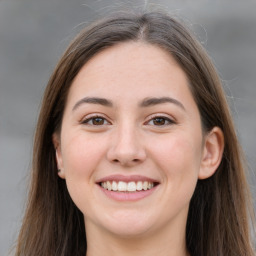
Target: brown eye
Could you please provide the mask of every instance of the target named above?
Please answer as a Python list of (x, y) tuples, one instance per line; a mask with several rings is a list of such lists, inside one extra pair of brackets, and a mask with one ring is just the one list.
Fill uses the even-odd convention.
[(153, 118), (147, 122), (148, 125), (155, 126), (165, 126), (174, 124), (175, 122), (169, 118), (162, 116), (157, 117)]
[(97, 117), (91, 117), (82, 121), (81, 123), (86, 125), (95, 126), (100, 126), (109, 124), (109, 123), (105, 118), (96, 116)]
[(95, 125), (103, 125), (104, 123), (104, 119), (99, 117), (95, 117), (97, 118), (92, 118), (92, 124)]
[(166, 119), (162, 118), (157, 118), (153, 119), (154, 126), (155, 125), (165, 125), (166, 121)]

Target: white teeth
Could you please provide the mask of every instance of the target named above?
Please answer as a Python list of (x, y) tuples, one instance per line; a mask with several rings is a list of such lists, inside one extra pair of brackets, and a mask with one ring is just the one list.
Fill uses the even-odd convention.
[(137, 183), (137, 190), (140, 191), (142, 190), (142, 182), (140, 181), (138, 182)]
[(110, 181), (107, 181), (107, 189), (109, 190), (113, 189), (112, 188)]
[(118, 187), (117, 182), (113, 181), (112, 184), (112, 189), (113, 191), (117, 191)]
[(105, 181), (107, 182), (102, 182), (100, 185), (105, 189), (114, 191), (127, 192), (132, 192), (144, 190), (148, 190), (154, 187), (154, 183), (152, 182), (144, 181), (138, 181), (137, 183), (133, 181), (126, 183), (128, 182), (118, 181), (120, 182), (112, 181)]
[(148, 188), (148, 182), (146, 181), (144, 181), (142, 186), (143, 190), (147, 190)]
[(136, 191), (136, 186), (135, 182), (129, 182), (127, 187), (127, 191), (131, 191), (129, 192), (133, 191)]
[(117, 183), (119, 184), (118, 185), (117, 190), (120, 191), (126, 191), (127, 187), (127, 183), (121, 181)]
[(151, 189), (153, 187), (153, 183), (148, 183), (148, 189)]

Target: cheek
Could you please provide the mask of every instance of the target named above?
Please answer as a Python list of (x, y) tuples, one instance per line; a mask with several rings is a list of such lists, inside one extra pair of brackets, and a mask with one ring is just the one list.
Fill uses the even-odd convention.
[(161, 141), (163, 143), (158, 143), (154, 142), (154, 148), (152, 153), (155, 157), (157, 165), (162, 171), (163, 176), (163, 180), (166, 180), (170, 185), (171, 189), (175, 191), (184, 190), (193, 190), (197, 181), (200, 167), (201, 157), (201, 147), (200, 140), (192, 137), (185, 136), (184, 134), (178, 135), (177, 134), (171, 138), (167, 138)]
[(90, 176), (97, 166), (98, 163), (102, 157), (104, 149), (99, 141), (95, 141), (95, 139), (89, 137), (82, 134), (78, 134), (68, 139), (64, 141), (66, 142), (62, 145), (63, 151), (63, 162), (65, 174), (69, 176), (74, 176), (72, 177), (78, 176), (78, 178), (82, 176)]
[(99, 141), (91, 136), (86, 136), (82, 132), (71, 137), (63, 139), (62, 146), (63, 165), (64, 169), (65, 177), (66, 182), (69, 193), (73, 201), (81, 211), (86, 215), (88, 210), (88, 204), (91, 207), (90, 203), (94, 201), (94, 196), (91, 192), (93, 188), (94, 184), (93, 175), (97, 169), (100, 161), (101, 161), (104, 154), (104, 149)]

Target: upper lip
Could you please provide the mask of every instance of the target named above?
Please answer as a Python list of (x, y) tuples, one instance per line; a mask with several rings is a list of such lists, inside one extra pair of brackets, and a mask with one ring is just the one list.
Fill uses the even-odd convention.
[(104, 177), (97, 180), (96, 183), (99, 183), (109, 181), (117, 181), (115, 182), (121, 181), (125, 182), (136, 181), (134, 182), (141, 181), (146, 181), (151, 182), (158, 183), (160, 182), (156, 180), (145, 176), (137, 175), (131, 175), (127, 176), (123, 175), (110, 175), (105, 177)]

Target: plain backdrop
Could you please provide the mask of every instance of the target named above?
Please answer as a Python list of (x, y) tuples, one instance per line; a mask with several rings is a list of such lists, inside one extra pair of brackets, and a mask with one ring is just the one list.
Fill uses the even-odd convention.
[(151, 6), (155, 9), (165, 9), (175, 16), (183, 19), (207, 50), (215, 64), (223, 82), (234, 118), (238, 135), (247, 157), (250, 172), (248, 179), (255, 195), (256, 143), (256, 13), (256, 0), (238, 0), (200, 0), (132, 1), (116, 1), (104, 0), (100, 1), (70, 0), (0, 0), (0, 167), (0, 255), (6, 255), (16, 239), (24, 210), (25, 199), (28, 191), (29, 172), (31, 165), (32, 145), (35, 125), (43, 92), (49, 77), (60, 56), (72, 38), (88, 23), (117, 9)]

